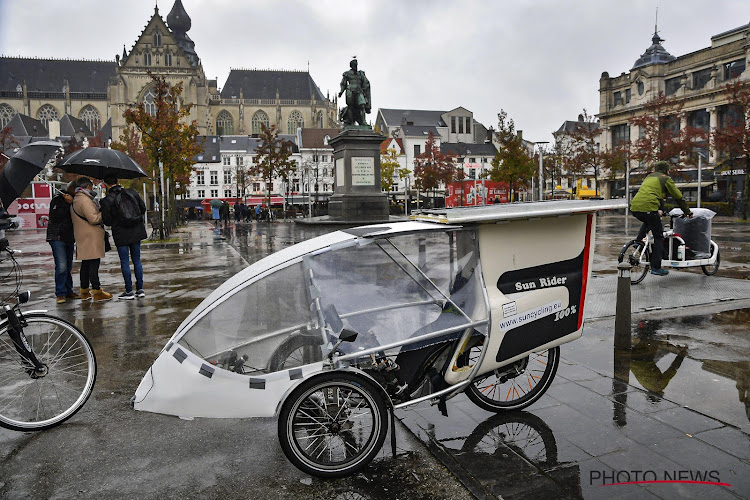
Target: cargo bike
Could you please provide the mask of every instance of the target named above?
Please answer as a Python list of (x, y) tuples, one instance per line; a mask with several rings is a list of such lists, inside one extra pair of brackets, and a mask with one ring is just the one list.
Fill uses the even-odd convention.
[(625, 207), (621, 202), (576, 200), (504, 205), (422, 212), (405, 221), (343, 229), (283, 249), (245, 268), (215, 290), (184, 320), (142, 380), (133, 398), (134, 409), (188, 417), (240, 418), (277, 416), (279, 440), (286, 457), (299, 469), (319, 477), (338, 477), (359, 471), (377, 455), (393, 422), (393, 410), (428, 400), (445, 410), (445, 401), (463, 391), (480, 407), (497, 412), (517, 410), (535, 403), (551, 385), (560, 359), (560, 345), (581, 336), (587, 283), (592, 269), (596, 211)]

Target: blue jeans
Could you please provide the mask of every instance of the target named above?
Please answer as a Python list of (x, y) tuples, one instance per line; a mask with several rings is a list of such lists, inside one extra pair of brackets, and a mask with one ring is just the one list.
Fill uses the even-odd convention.
[(132, 259), (136, 281), (136, 290), (143, 289), (143, 269), (140, 254), (140, 241), (129, 245), (117, 246), (117, 249), (120, 260), (121, 269), (125, 283), (125, 292), (133, 292), (131, 272), (128, 260)]
[(74, 244), (68, 244), (62, 241), (49, 241), (51, 247), (55, 265), (55, 295), (59, 297), (74, 293), (73, 290), (73, 281), (71, 272), (73, 266), (74, 248)]

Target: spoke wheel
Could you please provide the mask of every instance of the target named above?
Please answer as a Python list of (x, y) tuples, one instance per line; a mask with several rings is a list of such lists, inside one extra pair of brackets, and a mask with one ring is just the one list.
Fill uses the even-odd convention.
[(476, 379), (466, 389), (467, 396), (480, 407), (486, 410), (496, 412), (518, 410), (526, 407), (537, 401), (548, 388), (554, 378), (559, 362), (559, 346), (554, 348), (539, 352), (496, 370)]
[(629, 262), (631, 266), (631, 284), (638, 284), (645, 278), (649, 271), (650, 267), (650, 252), (647, 247), (644, 250), (644, 243), (637, 240), (632, 240), (623, 247), (618, 257), (618, 262)]
[(19, 431), (42, 430), (60, 424), (75, 414), (85, 403), (92, 392), (96, 377), (96, 362), (93, 350), (85, 335), (66, 321), (49, 315), (32, 313), (25, 316), (24, 334), (33, 351), (45, 368), (42, 372), (38, 373), (17, 352), (9, 335), (7, 322), (0, 326), (0, 426)]
[(317, 477), (332, 478), (351, 474), (363, 468), (376, 456), (382, 446), (387, 430), (387, 408), (379, 389), (370, 381), (361, 376), (344, 372), (329, 372), (305, 381), (289, 395), (282, 407), (279, 418), (279, 437), (281, 446), (288, 459), (301, 470)]
[(705, 266), (701, 266), (702, 270), (705, 275), (711, 276), (717, 273), (719, 269), (720, 265), (720, 253), (717, 247), (716, 258), (716, 262), (712, 265)]
[(297, 335), (290, 338), (281, 345), (277, 349), (272, 356), (269, 365), (269, 371), (272, 372), (295, 368), (322, 360), (321, 342), (319, 337), (306, 335)]

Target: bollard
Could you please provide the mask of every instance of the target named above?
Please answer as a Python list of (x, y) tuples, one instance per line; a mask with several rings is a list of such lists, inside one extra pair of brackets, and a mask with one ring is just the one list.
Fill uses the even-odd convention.
[(631, 266), (629, 262), (623, 262), (618, 264), (618, 272), (615, 325), (614, 348), (631, 350), (631, 305), (630, 274)]

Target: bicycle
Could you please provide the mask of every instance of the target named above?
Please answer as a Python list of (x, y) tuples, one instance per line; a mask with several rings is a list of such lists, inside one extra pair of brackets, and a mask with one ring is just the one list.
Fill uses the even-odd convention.
[(18, 431), (34, 431), (47, 429), (60, 424), (76, 414), (89, 398), (95, 384), (97, 369), (95, 354), (89, 341), (81, 331), (69, 322), (48, 314), (43, 310), (23, 312), (20, 306), (30, 300), (30, 291), (19, 292), (22, 279), (22, 271), (6, 238), (0, 238), (0, 265), (9, 265), (10, 269), (3, 269), (2, 281), (15, 280), (15, 289), (0, 299), (0, 427)]
[[(704, 274), (711, 276), (716, 274), (720, 266), (720, 253), (718, 245), (710, 239), (710, 254), (708, 258), (696, 255), (683, 237), (674, 230), (674, 219), (685, 217), (680, 213), (670, 213), (670, 226), (663, 231), (664, 243), (662, 262), (662, 267), (683, 268), (696, 267), (700, 266)], [(650, 259), (653, 246), (653, 236), (649, 230), (644, 240), (632, 239), (622, 247), (618, 257), (620, 263), (627, 259), (631, 266), (631, 284), (638, 284), (645, 278), (651, 268)]]

